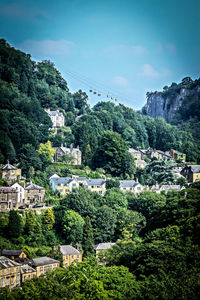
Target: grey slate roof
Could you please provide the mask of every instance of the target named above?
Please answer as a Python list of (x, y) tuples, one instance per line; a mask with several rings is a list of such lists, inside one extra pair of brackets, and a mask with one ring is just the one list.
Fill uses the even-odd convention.
[(17, 256), (21, 254), (21, 253), (25, 251), (21, 250), (8, 250), (4, 249), (2, 252), (2, 256), (3, 255), (7, 256), (5, 255), (11, 256), (9, 255), (13, 256)]
[(59, 184), (68, 185), (71, 181), (75, 180), (73, 178), (69, 177), (61, 177), (57, 178), (53, 178), (50, 180), (55, 182), (55, 184)]
[(2, 167), (2, 170), (17, 170), (17, 168), (12, 165), (8, 162), (7, 164)]
[(130, 148), (127, 150), (131, 153), (139, 153), (140, 155), (140, 151), (138, 150), (132, 149), (134, 148)]
[(80, 149), (78, 148), (69, 148), (61, 146), (62, 147), (53, 147), (54, 150), (55, 148), (56, 152), (59, 148), (60, 149), (66, 154), (70, 154), (72, 151), (76, 150), (74, 151), (80, 152)]
[(35, 184), (32, 183), (28, 184), (25, 188), (25, 190), (43, 190), (44, 188)]
[(64, 255), (75, 255), (79, 254), (78, 255), (82, 253), (75, 248), (70, 245), (62, 245), (58, 248), (60, 248), (60, 252)]
[(4, 256), (0, 256), (0, 270), (5, 269), (11, 267), (21, 266), (20, 265), (20, 264), (12, 260), (11, 260), (8, 258)]
[(194, 173), (200, 173), (200, 165), (188, 165), (191, 167), (191, 171)]
[(103, 179), (86, 179), (86, 181), (87, 185), (92, 186), (99, 186), (103, 185), (106, 181)]
[(5, 192), (3, 193), (17, 192), (15, 188), (9, 187), (0, 187), (0, 190), (3, 191)]
[(49, 257), (40, 257), (38, 258), (32, 259), (32, 265), (36, 267), (39, 266), (41, 266), (51, 264), (57, 263), (60, 261), (51, 258)]
[(62, 112), (56, 111), (48, 111), (47, 113), (51, 116), (57, 116), (55, 115), (62, 116), (63, 116)]
[(132, 187), (137, 185), (138, 183), (134, 180), (121, 180), (120, 183), (120, 187), (124, 188), (128, 187)]
[(95, 248), (96, 252), (98, 250), (105, 250), (110, 248), (114, 245), (116, 244), (114, 243), (100, 243), (96, 245), (95, 244)]

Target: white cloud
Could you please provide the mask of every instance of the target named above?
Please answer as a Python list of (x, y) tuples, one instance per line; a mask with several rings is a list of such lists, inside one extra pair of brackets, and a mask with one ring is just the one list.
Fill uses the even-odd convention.
[(146, 48), (142, 46), (133, 46), (131, 47), (132, 53), (132, 54), (137, 56), (146, 55), (148, 52)]
[(176, 51), (176, 45), (172, 43), (168, 43), (166, 46), (166, 50), (167, 49), (169, 53), (174, 54)]
[(126, 77), (120, 76), (115, 76), (112, 80), (112, 84), (113, 84), (117, 86), (122, 87), (124, 88), (129, 86), (129, 82), (128, 79), (124, 78)]
[(171, 75), (171, 71), (167, 69), (162, 69), (161, 71), (157, 71), (154, 67), (149, 64), (144, 64), (141, 68), (138, 74), (139, 76), (148, 78), (153, 79), (163, 77), (169, 77), (167, 76)]
[(62, 39), (57, 41), (49, 40), (38, 41), (34, 40), (27, 40), (20, 44), (19, 47), (24, 51), (28, 52), (33, 56), (37, 57), (38, 55), (43, 56), (60, 56), (60, 55), (64, 56), (69, 55), (73, 53), (75, 49), (75, 45), (73, 42)]

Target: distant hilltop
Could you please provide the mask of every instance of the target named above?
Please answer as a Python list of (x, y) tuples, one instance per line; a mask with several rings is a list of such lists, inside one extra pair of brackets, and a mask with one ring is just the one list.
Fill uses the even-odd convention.
[(197, 117), (200, 121), (200, 113), (199, 109), (200, 99), (200, 78), (194, 81), (189, 77), (183, 78), (181, 83), (177, 84), (173, 82), (170, 87), (166, 86), (164, 87), (162, 92), (147, 92), (147, 101), (146, 105), (142, 109), (143, 114), (149, 115), (154, 118), (161, 117), (170, 122), (176, 119), (186, 121)]

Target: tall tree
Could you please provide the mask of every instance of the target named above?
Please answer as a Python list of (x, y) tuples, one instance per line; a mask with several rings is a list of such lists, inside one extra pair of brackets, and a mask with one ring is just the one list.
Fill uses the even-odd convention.
[(83, 239), (82, 244), (83, 252), (83, 256), (86, 257), (90, 255), (94, 254), (94, 243), (93, 230), (90, 219), (87, 215), (85, 222), (83, 230)]
[(7, 228), (9, 237), (13, 238), (17, 238), (21, 235), (23, 228), (22, 219), (18, 212), (14, 210), (11, 210), (9, 214), (9, 219), (8, 226)]

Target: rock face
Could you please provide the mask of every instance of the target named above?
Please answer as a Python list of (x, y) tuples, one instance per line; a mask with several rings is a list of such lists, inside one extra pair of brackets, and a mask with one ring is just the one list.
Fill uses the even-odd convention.
[(146, 112), (146, 114), (154, 118), (161, 117), (165, 119), (166, 121), (170, 121), (174, 119), (175, 114), (182, 104), (183, 101), (185, 97), (189, 95), (189, 90), (185, 88), (181, 88), (183, 89), (180, 89), (179, 93), (175, 95), (164, 96), (164, 93), (160, 92), (149, 93), (147, 97)]

